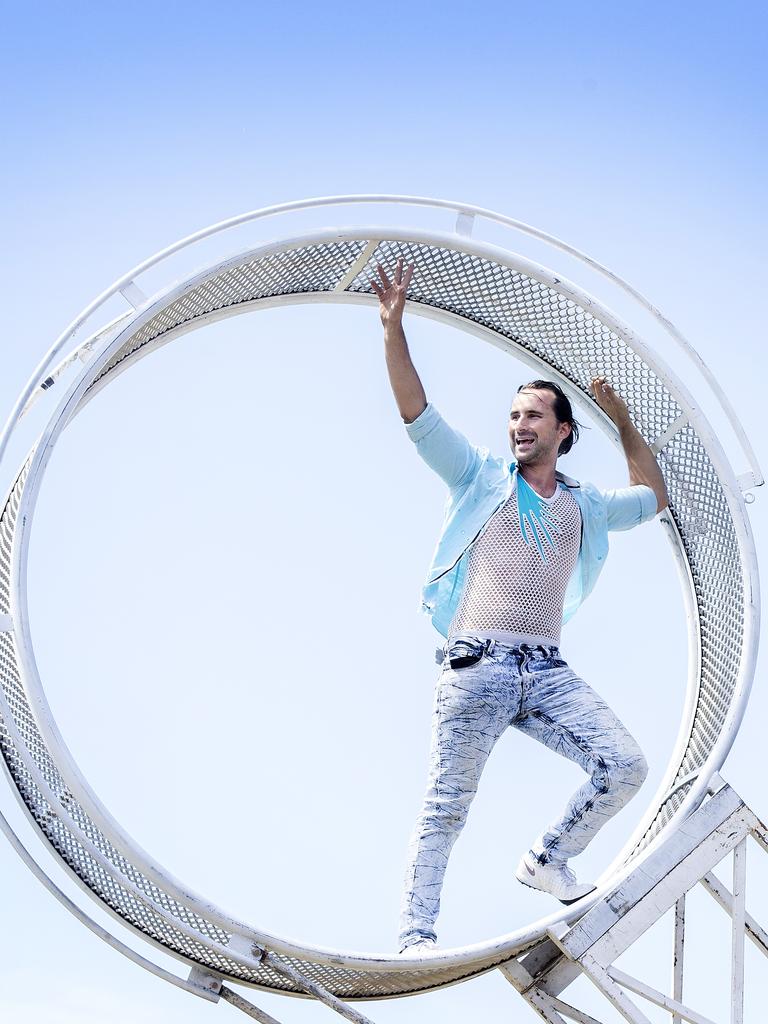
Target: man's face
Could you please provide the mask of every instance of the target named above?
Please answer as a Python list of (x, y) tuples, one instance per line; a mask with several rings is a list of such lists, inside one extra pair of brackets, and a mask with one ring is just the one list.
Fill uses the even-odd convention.
[(553, 407), (555, 396), (551, 391), (534, 389), (518, 392), (512, 404), (509, 422), (509, 438), (513, 455), (517, 463), (523, 466), (555, 464), (560, 444), (570, 432), (570, 426), (565, 423), (558, 423)]

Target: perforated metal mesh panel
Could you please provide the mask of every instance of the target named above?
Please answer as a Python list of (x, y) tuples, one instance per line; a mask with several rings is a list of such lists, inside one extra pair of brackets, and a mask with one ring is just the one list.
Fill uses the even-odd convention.
[(354, 241), (328, 244), (318, 247), (291, 249), (237, 265), (211, 277), (191, 288), (158, 312), (123, 344), (92, 383), (97, 383), (127, 357), (170, 330), (211, 312), (258, 300), (284, 295), (328, 292), (334, 290), (348, 268), (362, 253), (366, 243)]
[[(732, 701), (743, 652), (745, 613), (740, 554), (737, 540), (721, 484), (702, 444), (690, 426), (684, 426), (661, 451), (660, 460), (670, 496), (670, 505), (682, 538), (694, 585), (698, 607), (701, 654), (700, 689), (689, 741), (677, 773), (675, 783), (701, 768), (721, 733)], [(680, 786), (664, 804), (639, 845), (640, 850), (670, 821), (683, 802), (691, 786), (690, 782)]]
[(367, 266), (352, 282), (349, 291), (372, 293), (369, 283), (377, 262), (390, 267), (400, 255), (418, 266), (409, 289), (409, 299), (453, 313), (486, 327), (537, 356), (555, 368), (588, 396), (591, 378), (597, 373), (604, 373), (624, 395), (636, 426), (648, 441), (661, 435), (682, 411), (652, 371), (618, 336), (570, 299), (542, 283), (512, 269), (466, 253), (419, 244), (382, 241)]
[[(654, 372), (616, 334), (587, 311), (552, 288), (517, 271), (475, 255), (436, 245), (383, 241), (347, 290), (367, 294), (377, 261), (389, 266), (400, 256), (417, 264), (409, 301), (444, 310), (490, 329), (514, 351), (518, 345), (561, 373), (586, 395), (594, 373), (605, 373), (627, 401), (634, 420), (646, 440), (652, 442), (669, 430), (683, 412)], [(105, 903), (135, 928), (185, 959), (231, 977), (281, 991), (293, 991), (295, 986), (267, 964), (244, 967), (226, 955), (230, 934), (207, 918), (205, 910), (160, 887), (120, 853), (75, 800), (38, 729), (23, 686), (13, 635), (0, 633), (0, 746), (8, 771), (40, 831), (75, 874)], [(700, 768), (722, 732), (734, 694), (743, 653), (745, 610), (740, 549), (721, 483), (697, 434), (684, 422), (659, 454), (675, 517), (691, 572), (701, 627), (701, 673), (699, 697), (689, 740), (676, 772), (679, 780)], [(143, 355), (168, 332), (214, 311), (287, 294), (328, 293), (348, 274), (365, 249), (366, 240), (318, 242), (259, 257), (250, 255), (194, 284), (173, 299), (158, 303), (145, 323), (123, 332), (120, 345), (89, 385), (102, 382), (128, 358)], [(360, 962), (359, 969), (297, 958), (284, 958), (296, 969), (345, 998), (397, 995), (437, 987), (487, 970), (514, 954), (512, 949), (450, 968), (436, 966), (401, 972)], [(8, 612), (12, 548), (19, 504), (27, 477), (25, 466), (0, 516), (0, 612)], [(687, 794), (683, 785), (659, 810), (641, 845), (645, 844), (671, 820)]]
[(10, 597), (12, 552), (14, 533), (20, 498), (27, 478), (29, 467), (28, 459), (18, 477), (5, 504), (0, 521), (0, 613), (8, 614), (10, 610)]

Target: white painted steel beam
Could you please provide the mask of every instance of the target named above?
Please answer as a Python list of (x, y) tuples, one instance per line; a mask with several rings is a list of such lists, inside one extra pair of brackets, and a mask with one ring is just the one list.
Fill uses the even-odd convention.
[[(733, 895), (713, 873), (707, 873), (701, 880), (702, 886), (729, 915), (733, 915)], [(745, 927), (746, 933), (753, 943), (764, 955), (768, 956), (768, 934), (749, 913), (745, 913)]]
[(147, 303), (148, 298), (138, 285), (133, 281), (127, 282), (119, 289), (120, 293), (133, 308), (137, 310)]
[(733, 890), (732, 915), (732, 947), (731, 996), (731, 1024), (743, 1024), (744, 1014), (744, 954), (746, 914), (745, 906), (746, 888), (746, 836), (735, 848), (733, 854)]
[(550, 1002), (554, 1009), (558, 1011), (565, 1017), (579, 1024), (601, 1024), (597, 1019), (574, 1007), (556, 997), (550, 997)]
[(455, 227), (456, 233), (464, 237), (470, 237), (474, 229), (475, 221), (475, 214), (464, 212), (463, 211), (458, 214)]
[(665, 431), (654, 440), (650, 445), (651, 451), (657, 456), (662, 450), (689, 422), (687, 415), (683, 414), (670, 424)]
[(373, 239), (367, 244), (358, 258), (353, 262), (348, 270), (339, 281), (334, 290), (337, 293), (344, 292), (353, 282), (356, 278), (365, 268), (379, 244), (379, 239)]
[(332, 994), (328, 989), (311, 979), (276, 956), (267, 952), (262, 957), (262, 961), (273, 969), (282, 974), (307, 993), (326, 1005), (338, 1014), (354, 1024), (372, 1024), (370, 1019)]
[(584, 973), (605, 996), (618, 1012), (631, 1024), (652, 1024), (648, 1017), (628, 998), (623, 990), (611, 976), (606, 968), (589, 954), (585, 954), (580, 960)]
[[(678, 899), (675, 905), (673, 949), (673, 968), (672, 977), (673, 999), (678, 1002), (682, 1003), (683, 993), (684, 965), (685, 919), (686, 896), (682, 895)], [(673, 1013), (672, 1024), (680, 1024), (681, 1018), (678, 1013)]]
[(648, 893), (646, 898), (621, 915), (615, 925), (590, 948), (604, 962), (611, 962), (623, 952), (659, 917), (673, 906), (681, 893), (693, 887), (699, 879), (733, 849), (746, 833), (747, 824), (745, 811), (738, 811), (732, 815), (688, 856), (677, 865)]
[(692, 1024), (716, 1024), (716, 1022), (685, 1006), (678, 1000), (670, 998), (648, 985), (615, 967), (607, 967), (607, 974), (622, 987), (673, 1013), (673, 1017), (679, 1018)]
[[(693, 815), (656, 851), (639, 866), (634, 868), (625, 880), (581, 919), (568, 934), (566, 953), (575, 961), (613, 928), (621, 923), (629, 911), (636, 906), (679, 865), (684, 858), (694, 855), (702, 842), (707, 840), (735, 814), (742, 813), (744, 806), (740, 798), (729, 786), (716, 794)], [(725, 851), (711, 863), (716, 863), (725, 855)], [(698, 880), (698, 875), (691, 884)]]
[(262, 1024), (281, 1024), (281, 1022), (246, 999), (242, 995), (227, 987), (223, 986), (221, 990), (221, 998), (225, 1000), (248, 1016)]

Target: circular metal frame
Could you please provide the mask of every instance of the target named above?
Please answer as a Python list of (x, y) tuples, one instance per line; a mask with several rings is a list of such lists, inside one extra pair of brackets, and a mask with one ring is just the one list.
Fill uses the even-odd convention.
[[(98, 297), (53, 344), (18, 400), (0, 440), (0, 458), (33, 402), (62, 383), (74, 366), (84, 362), (50, 417), (11, 487), (0, 522), (9, 555), (5, 601), (0, 581), (0, 654), (5, 656), (0, 708), (6, 737), (3, 764), (25, 811), (74, 879), (125, 925), (192, 966), (253, 985), (301, 994), (277, 965), (315, 971), (328, 989), (352, 998), (379, 998), (434, 988), (473, 976), (519, 955), (541, 939), (549, 926), (578, 916), (675, 828), (703, 799), (712, 773), (720, 768), (738, 730), (754, 672), (759, 608), (756, 559), (741, 487), (718, 440), (691, 394), (657, 353), (614, 313), (565, 276), (506, 248), (470, 237), (477, 219), (516, 229), (582, 261), (633, 296), (690, 356), (713, 390), (751, 466), (739, 479), (747, 487), (763, 482), (754, 454), (727, 400), (679, 331), (626, 282), (575, 249), (521, 223), (468, 205), (406, 197), (366, 196), (311, 200), (246, 214), (192, 235), (135, 268)], [(28, 548), (35, 504), (45, 469), (58, 437), (77, 412), (114, 378), (153, 349), (211, 321), (254, 309), (305, 302), (376, 303), (376, 297), (363, 281), (382, 246), (388, 252), (431, 253), (436, 261), (451, 256), (470, 279), (478, 267), (491, 268), (503, 279), (530, 282), (544, 306), (563, 303), (569, 317), (574, 309), (604, 330), (604, 344), (624, 359), (635, 359), (650, 387), (663, 386), (669, 407), (681, 412), (654, 440), (663, 453), (685, 436), (694, 438), (715, 474), (740, 561), (734, 569), (742, 594), (738, 670), (716, 733), (695, 771), (680, 775), (702, 696), (701, 605), (691, 567), (690, 522), (683, 522), (673, 503), (663, 520), (680, 572), (689, 620), (689, 671), (686, 706), (676, 747), (658, 793), (626, 847), (601, 878), (598, 892), (577, 906), (475, 946), (431, 954), (417, 965), (398, 959), (305, 946), (261, 931), (219, 909), (174, 879), (130, 838), (97, 799), (67, 749), (49, 709), (31, 645), (26, 590)], [(454, 231), (378, 225), (314, 229), (249, 246), (231, 255), (208, 258), (205, 268), (164, 284), (148, 299), (135, 280), (202, 240), (270, 218), (352, 203), (385, 208), (420, 207), (458, 215)], [(616, 431), (579, 384), (542, 350), (479, 316), (475, 319), (448, 303), (418, 294), (409, 300), (408, 310), (460, 328), (509, 351), (538, 369), (545, 365), (616, 441)], [(223, 281), (235, 292), (248, 268), (259, 267), (267, 278), (281, 260), (291, 262), (291, 286), (249, 297), (247, 287), (235, 302), (218, 302)], [(100, 324), (56, 364), (66, 345), (119, 293), (133, 309)], [(296, 275), (326, 257), (336, 276), (331, 284), (295, 290)], [(42, 806), (63, 815), (83, 855), (72, 853), (63, 834), (54, 834)], [(178, 979), (105, 934), (105, 938), (144, 966), (201, 995), (198, 986)], [(4, 819), (0, 824), (37, 875), (47, 878)]]

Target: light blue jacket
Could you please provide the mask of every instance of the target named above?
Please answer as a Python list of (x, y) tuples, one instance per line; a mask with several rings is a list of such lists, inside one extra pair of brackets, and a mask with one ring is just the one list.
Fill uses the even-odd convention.
[[(467, 550), (497, 509), (509, 496), (515, 483), (516, 464), (490, 455), (487, 449), (475, 447), (462, 434), (450, 427), (433, 406), (429, 403), (422, 414), (406, 428), (420, 456), (448, 484), (449, 492), (442, 529), (422, 595), (422, 608), (430, 616), (436, 629), (445, 637), (462, 594), (467, 566)], [(608, 551), (608, 531), (629, 529), (653, 518), (657, 510), (657, 500), (652, 488), (642, 485), (602, 492), (589, 483), (580, 483), (557, 473), (558, 480), (569, 488), (580, 508), (582, 523), (581, 544), (577, 561), (567, 587), (564, 604), (564, 622), (569, 619), (592, 590), (604, 564)]]

